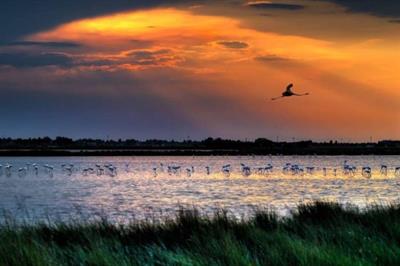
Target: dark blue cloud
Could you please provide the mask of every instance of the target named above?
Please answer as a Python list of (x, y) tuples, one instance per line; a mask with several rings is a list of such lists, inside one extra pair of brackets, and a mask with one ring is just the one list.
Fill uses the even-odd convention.
[(29, 41), (12, 41), (8, 42), (0, 43), (0, 46), (8, 46), (12, 47), (16, 46), (27, 47), (33, 47), (52, 48), (76, 48), (81, 47), (81, 45), (77, 43), (71, 42), (47, 42)]
[(155, 66), (164, 64), (169, 61), (173, 62), (177, 58), (167, 49), (153, 50), (155, 51), (147, 50), (138, 50), (128, 53), (126, 57), (110, 59), (107, 59), (81, 56), (74, 56), (62, 53), (51, 52), (23, 51), (0, 52), (0, 66), (11, 66), (17, 68), (30, 68), (37, 67), (56, 66), (66, 68), (64, 67), (85, 66), (113, 66), (125, 64), (148, 66), (153, 65)]
[(335, 3), (340, 5), (346, 7), (349, 12), (362, 12), (371, 14), (376, 16), (391, 17), (400, 17), (400, 0), (321, 0), (323, 1), (327, 1)]
[(0, 65), (4, 65), (11, 66), (18, 68), (40, 67), (47, 66), (54, 66), (52, 65), (61, 66), (70, 66), (73, 60), (68, 56), (63, 54), (55, 53), (40, 53), (36, 54), (32, 53), (16, 52), (11, 52), (7, 53), (0, 53)]
[(280, 3), (275, 3), (257, 2), (252, 2), (254, 3), (249, 3), (248, 6), (256, 8), (265, 9), (275, 9), (294, 10), (299, 10), (305, 8), (305, 6), (296, 4)]

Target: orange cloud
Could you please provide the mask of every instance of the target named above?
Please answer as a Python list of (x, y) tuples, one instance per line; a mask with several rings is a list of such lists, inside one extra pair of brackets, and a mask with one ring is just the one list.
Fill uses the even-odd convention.
[[(156, 10), (139, 11), (124, 13), (72, 22), (61, 26), (49, 31), (29, 36), (35, 40), (72, 41), (82, 43), (96, 51), (103, 54), (113, 51), (118, 54), (130, 49), (132, 40), (149, 42), (153, 44), (152, 49), (169, 49), (175, 51), (177, 55), (190, 61), (194, 60), (207, 66), (209, 60), (217, 60), (221, 62), (229, 62), (233, 60), (248, 59), (268, 53), (293, 58), (335, 58), (342, 58), (340, 53), (330, 48), (329, 43), (313, 39), (296, 36), (280, 35), (272, 33), (261, 32), (241, 27), (239, 20), (225, 17), (196, 15), (188, 11), (172, 9), (154, 9)], [(223, 47), (238, 48), (250, 48), (240, 54), (235, 51), (223, 51)]]

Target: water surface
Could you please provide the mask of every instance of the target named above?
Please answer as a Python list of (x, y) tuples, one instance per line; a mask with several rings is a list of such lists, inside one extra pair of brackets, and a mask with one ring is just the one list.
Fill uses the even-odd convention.
[[(400, 166), (400, 156), (260, 156), (252, 157), (238, 156), (234, 157), (209, 156), (205, 157), (17, 157), (0, 157), (0, 207), (20, 219), (41, 220), (51, 217), (53, 219), (69, 219), (73, 217), (89, 218), (101, 215), (122, 223), (132, 217), (142, 219), (160, 215), (167, 216), (173, 214), (180, 205), (197, 207), (204, 213), (212, 213), (219, 208), (224, 208), (239, 217), (251, 214), (255, 207), (270, 207), (285, 215), (299, 203), (320, 199), (351, 203), (363, 206), (369, 203), (387, 203), (399, 200), (400, 178), (395, 176), (395, 167)], [(304, 168), (304, 172), (295, 174), (282, 171), (286, 163), (298, 164), (300, 168)], [(353, 175), (345, 175), (342, 170), (345, 161), (358, 168)], [(372, 168), (371, 178), (365, 178), (361, 173), (361, 168), (367, 166)], [(257, 173), (257, 168), (269, 165), (273, 165), (273, 170), (267, 173)], [(251, 171), (248, 176), (243, 174), (241, 163), (249, 167)], [(168, 173), (168, 166), (181, 166), (180, 171)], [(230, 174), (222, 173), (222, 166), (231, 164)], [(382, 163), (388, 167), (387, 175), (381, 172)], [(115, 167), (115, 172), (111, 173), (104, 165)], [(65, 169), (65, 164), (73, 164), (71, 171)], [(306, 167), (315, 167), (313, 171), (307, 173)], [(209, 175), (206, 166), (211, 170)], [(7, 170), (7, 165), (13, 165)]]

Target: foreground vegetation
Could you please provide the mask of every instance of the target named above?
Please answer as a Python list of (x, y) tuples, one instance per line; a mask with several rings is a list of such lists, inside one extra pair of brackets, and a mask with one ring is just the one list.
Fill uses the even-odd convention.
[(194, 210), (178, 212), (176, 219), (157, 223), (133, 223), (128, 226), (116, 226), (102, 219), (97, 222), (84, 223), (76, 222), (68, 224), (62, 223), (17, 226), (13, 223), (4, 223), (0, 229), (0, 265), (400, 265), (400, 205), (382, 206), (373, 206), (363, 211), (351, 206), (344, 207), (335, 203), (317, 202), (312, 204), (299, 206), (290, 218), (280, 218), (272, 212), (265, 210), (256, 211), (254, 218), (245, 221), (232, 219), (224, 212), (217, 212), (214, 217), (203, 217)]

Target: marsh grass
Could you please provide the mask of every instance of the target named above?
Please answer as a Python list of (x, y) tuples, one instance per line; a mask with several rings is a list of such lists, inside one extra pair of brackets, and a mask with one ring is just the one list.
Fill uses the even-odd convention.
[(256, 210), (252, 218), (246, 220), (233, 218), (223, 211), (219, 211), (212, 217), (203, 216), (196, 210), (180, 210), (175, 219), (167, 219), (162, 222), (135, 222), (125, 225), (115, 225), (104, 218), (92, 222), (73, 221), (69, 223), (17, 224), (11, 220), (4, 222), (0, 228), (0, 265), (223, 265), (400, 265), (400, 205), (374, 206), (361, 210), (354, 206), (343, 206), (336, 203), (316, 202), (299, 206), (290, 217), (283, 218), (268, 210)]

